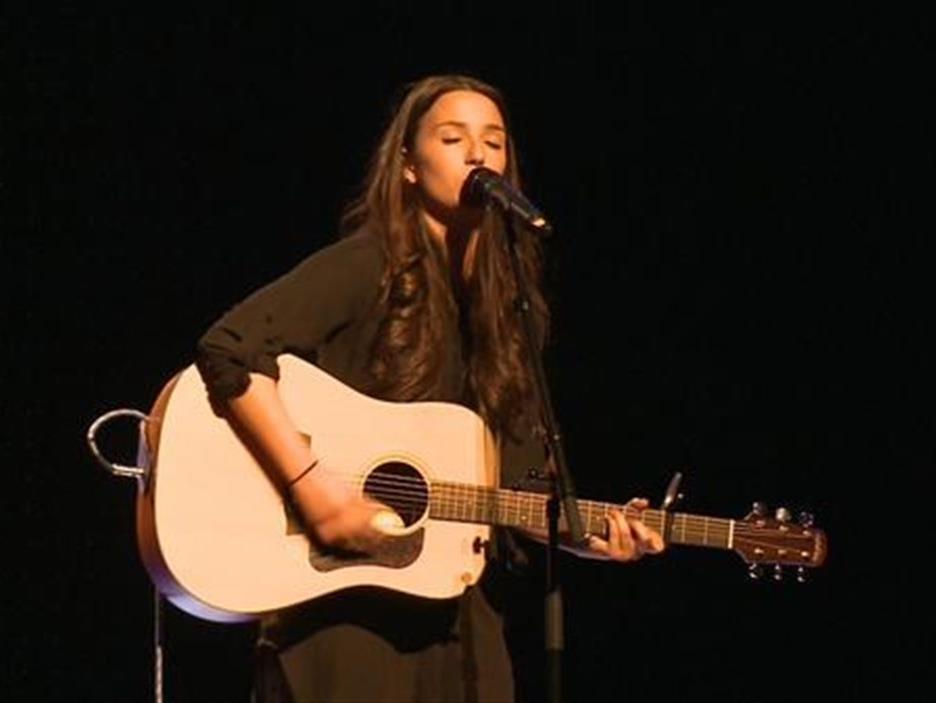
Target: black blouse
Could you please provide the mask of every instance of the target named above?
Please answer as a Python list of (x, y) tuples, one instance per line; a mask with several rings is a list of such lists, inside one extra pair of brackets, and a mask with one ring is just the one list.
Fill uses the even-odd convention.
[[(269, 661), (258, 668), (259, 687), (283, 674), (297, 700), (346, 698), (443, 699), (449, 698), (512, 700), (513, 688), (500, 613), (513, 610), (507, 602), (528, 600), (526, 579), (517, 579), (530, 546), (507, 530), (494, 529), (489, 555), (492, 559), (478, 588), (468, 588), (462, 597), (439, 602), (368, 589), (351, 589), (268, 616), (263, 622), (261, 641), (273, 643), (279, 653), (278, 664)], [(288, 353), (310, 361), (352, 388), (366, 393), (371, 381), (367, 358), (380, 327), (380, 284), (385, 264), (379, 241), (364, 230), (317, 251), (285, 275), (257, 291), (223, 315), (199, 340), (197, 364), (212, 400), (218, 404), (247, 390), (251, 371), (279, 379), (277, 356)], [(529, 431), (517, 440), (501, 440), (501, 485), (517, 486), (532, 469), (543, 469), (544, 447)], [(429, 400), (463, 403), (465, 396), (461, 333), (454, 324), (443, 350), (443, 389)], [(367, 676), (341, 669), (342, 663), (363, 661)], [(263, 695), (277, 701), (276, 685)]]
[[(377, 238), (363, 230), (322, 249), (308, 257), (292, 270), (254, 293), (224, 314), (199, 340), (197, 364), (212, 401), (217, 403), (242, 394), (249, 385), (248, 373), (255, 372), (279, 379), (277, 357), (287, 352), (314, 363), (337, 379), (361, 392), (367, 392), (371, 379), (368, 369), (368, 359), (381, 319), (379, 304), (380, 283), (384, 267), (384, 256)], [(501, 483), (505, 486), (517, 486), (532, 469), (541, 470), (545, 461), (542, 443), (533, 436), (532, 423), (522, 425), (528, 428), (517, 441), (504, 438), (501, 444)], [(428, 400), (465, 403), (463, 348), (459, 330), (453, 327), (444, 350), (442, 391)]]

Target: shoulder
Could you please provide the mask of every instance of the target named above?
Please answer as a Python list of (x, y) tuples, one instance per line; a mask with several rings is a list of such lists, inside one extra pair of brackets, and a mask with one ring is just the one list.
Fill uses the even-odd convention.
[(321, 313), (322, 306), (331, 308), (342, 315), (356, 315), (376, 300), (382, 288), (385, 257), (380, 239), (368, 230), (358, 230), (349, 235), (326, 245), (314, 251), (296, 265), (276, 286), (287, 294), (288, 299), (297, 298), (297, 304), (314, 301)]
[(305, 281), (320, 280), (333, 284), (340, 283), (340, 287), (377, 286), (381, 280), (385, 266), (385, 258), (380, 240), (367, 230), (358, 230), (351, 234), (318, 249), (309, 254), (293, 268), (288, 276)]
[(359, 229), (313, 252), (306, 260), (327, 260), (333, 262), (341, 261), (351, 265), (374, 269), (382, 269), (384, 264), (384, 256), (382, 246), (378, 236), (368, 229)]

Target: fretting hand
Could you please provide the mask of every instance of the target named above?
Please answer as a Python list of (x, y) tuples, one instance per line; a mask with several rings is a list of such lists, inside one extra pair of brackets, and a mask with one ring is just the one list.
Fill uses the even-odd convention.
[[(655, 554), (663, 551), (665, 545), (662, 537), (657, 531), (650, 529), (640, 518), (628, 518), (623, 511), (612, 510), (607, 517), (608, 527), (607, 540), (594, 535), (589, 535), (587, 548), (574, 550), (580, 557), (611, 560), (624, 562), (637, 560), (647, 553)], [(635, 498), (627, 503), (627, 507), (641, 511), (647, 508), (649, 504), (647, 500), (642, 498)]]

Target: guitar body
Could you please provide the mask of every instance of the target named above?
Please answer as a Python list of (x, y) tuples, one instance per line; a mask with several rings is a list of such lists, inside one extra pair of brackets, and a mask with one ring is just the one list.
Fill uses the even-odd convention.
[[(294, 425), (311, 441), (324, 470), (342, 472), (333, 475), (390, 508), (390, 535), (374, 554), (339, 554), (318, 549), (306, 536), (259, 462), (227, 421), (213, 414), (201, 376), (192, 365), (165, 386), (147, 420), (139, 457), (145, 473), (137, 503), (137, 535), (142, 559), (161, 593), (182, 609), (204, 619), (226, 622), (244, 621), (340, 590), (363, 586), (384, 588), (426, 598), (454, 598), (479, 579), (485, 563), (483, 546), (493, 525), (545, 531), (547, 527), (546, 495), (498, 488), (498, 453), (492, 436), (480, 417), (462, 406), (440, 402), (390, 403), (363, 396), (309, 363), (286, 354), (280, 357), (279, 393)], [(826, 534), (813, 526), (813, 516), (803, 513), (797, 525), (783, 508), (770, 518), (761, 503), (741, 521), (586, 500), (576, 501), (586, 532), (603, 535), (610, 512), (619, 511), (660, 533), (667, 543), (735, 551), (749, 564), (751, 576), (757, 577), (763, 564), (773, 564), (775, 579), (784, 565), (797, 568), (797, 580), (826, 560)]]
[(378, 554), (367, 557), (338, 556), (318, 550), (297, 525), (283, 499), (255, 457), (226, 420), (215, 416), (198, 370), (191, 365), (168, 384), (157, 401), (147, 428), (144, 452), (150, 472), (138, 498), (137, 531), (142, 559), (161, 592), (178, 607), (204, 619), (231, 622), (246, 620), (335, 591), (364, 585), (381, 587), (429, 598), (454, 598), (479, 579), (484, 566), (484, 553), (476, 547), (490, 536), (488, 525), (436, 520), (429, 517), (429, 484), (438, 480), (485, 486), (497, 485), (497, 453), (494, 440), (480, 417), (466, 408), (445, 402), (393, 403), (376, 400), (350, 389), (313, 365), (289, 355), (280, 357), (279, 391), (292, 422), (312, 441), (315, 452), (329, 468), (340, 470), (359, 487), (394, 508), (405, 525), (398, 536), (390, 537)]

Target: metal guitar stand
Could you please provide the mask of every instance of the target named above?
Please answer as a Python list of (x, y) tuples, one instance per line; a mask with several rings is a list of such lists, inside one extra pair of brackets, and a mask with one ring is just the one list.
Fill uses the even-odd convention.
[[(136, 479), (138, 492), (143, 492), (149, 479), (150, 471), (149, 455), (147, 451), (144, 429), (146, 424), (150, 419), (145, 413), (131, 409), (117, 409), (99, 416), (90, 426), (87, 432), (86, 439), (94, 459), (112, 475), (118, 477)], [(139, 438), (137, 456), (138, 466), (128, 466), (115, 463), (107, 459), (98, 448), (96, 439), (98, 431), (105, 425), (116, 419), (130, 417), (139, 420), (138, 428)], [(153, 671), (154, 699), (155, 703), (163, 703), (164, 611), (164, 599), (158, 590), (154, 585), (153, 590), (153, 646), (154, 650)]]

